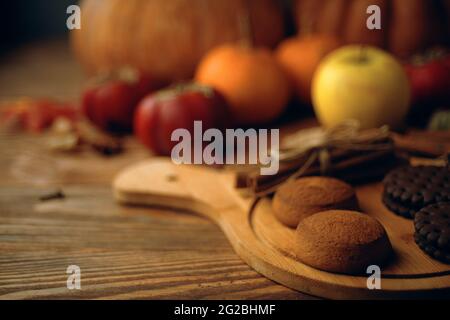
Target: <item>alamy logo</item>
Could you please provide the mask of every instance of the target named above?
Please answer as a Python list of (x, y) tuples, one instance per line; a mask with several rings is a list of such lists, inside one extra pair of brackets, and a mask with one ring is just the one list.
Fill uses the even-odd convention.
[(367, 268), (366, 273), (368, 274), (372, 274), (368, 277), (367, 282), (367, 288), (370, 290), (377, 290), (381, 289), (381, 270), (379, 266), (375, 265), (371, 265)]
[[(176, 164), (206, 164), (210, 165), (217, 164), (243, 164), (260, 165), (260, 171), (261, 175), (275, 175), (279, 169), (279, 160), (276, 155), (279, 149), (279, 129), (273, 129), (270, 130), (262, 129), (257, 130), (253, 129), (226, 129), (225, 135), (218, 129), (211, 128), (203, 132), (201, 121), (194, 121), (194, 134), (193, 139), (189, 130), (181, 128), (174, 130), (171, 135), (171, 140), (178, 143), (173, 148), (171, 152), (172, 161)], [(269, 140), (269, 132), (270, 131), (270, 143)]]
[(81, 288), (81, 270), (79, 266), (75, 265), (71, 265), (67, 267), (66, 273), (69, 274), (69, 275), (66, 282), (68, 290), (73, 290), (75, 289), (80, 290)]
[(67, 19), (66, 21), (66, 25), (69, 30), (80, 29), (81, 29), (81, 10), (79, 6), (77, 5), (69, 5), (71, 6), (67, 7), (66, 13), (70, 15)]
[(369, 30), (381, 30), (381, 10), (379, 6), (377, 5), (369, 5), (367, 9), (366, 13), (370, 15), (366, 21), (366, 25)]

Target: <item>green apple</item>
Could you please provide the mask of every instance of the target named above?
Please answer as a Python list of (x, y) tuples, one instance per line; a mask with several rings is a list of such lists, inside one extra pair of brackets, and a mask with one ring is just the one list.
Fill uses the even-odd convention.
[(388, 125), (394, 128), (400, 125), (408, 112), (410, 103), (410, 85), (406, 74), (400, 63), (390, 54), (382, 50), (372, 47), (351, 45), (340, 48), (328, 55), (320, 64), (314, 76), (312, 88), (313, 105), (317, 116), (321, 124), (326, 127), (330, 127), (349, 119), (355, 119), (359, 121), (362, 128), (373, 128)]

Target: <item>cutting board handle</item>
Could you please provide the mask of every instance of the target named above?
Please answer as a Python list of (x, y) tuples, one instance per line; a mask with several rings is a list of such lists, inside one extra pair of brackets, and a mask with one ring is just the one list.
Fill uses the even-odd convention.
[(113, 188), (115, 197), (119, 202), (132, 204), (138, 203), (150, 206), (158, 206), (173, 209), (181, 209), (196, 212), (216, 221), (220, 221), (220, 213), (237, 205), (232, 199), (233, 176), (221, 173), (213, 169), (198, 165), (176, 165), (168, 158), (161, 157), (139, 163), (128, 168), (121, 172), (113, 181)]

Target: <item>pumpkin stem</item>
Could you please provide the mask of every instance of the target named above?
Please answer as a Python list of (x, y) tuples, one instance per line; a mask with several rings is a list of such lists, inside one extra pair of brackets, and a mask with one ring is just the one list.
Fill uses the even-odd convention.
[(253, 29), (252, 26), (250, 12), (250, 4), (249, 0), (245, 0), (244, 6), (245, 6), (243, 13), (239, 14), (238, 18), (239, 20), (239, 27), (240, 39), (242, 46), (248, 48), (252, 48), (254, 45)]
[(308, 14), (302, 13), (301, 15), (299, 24), (300, 30), (299, 30), (301, 35), (308, 36), (312, 35), (314, 33), (313, 26), (314, 25), (312, 17)]

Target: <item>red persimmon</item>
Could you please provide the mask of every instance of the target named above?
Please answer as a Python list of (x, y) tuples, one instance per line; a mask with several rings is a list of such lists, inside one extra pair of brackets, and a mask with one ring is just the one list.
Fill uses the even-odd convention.
[(129, 132), (132, 128), (134, 112), (140, 100), (146, 95), (156, 90), (161, 87), (160, 83), (154, 80), (149, 76), (136, 70), (134, 78), (121, 78), (120, 75), (101, 84), (87, 89), (84, 93), (82, 99), (82, 109), (87, 118), (102, 129), (114, 132)]
[(450, 56), (447, 56), (421, 60), (421, 59), (405, 66), (406, 71), (410, 80), (412, 94), (413, 104), (432, 105), (439, 105), (439, 104), (450, 100)]
[(182, 128), (186, 129), (193, 133), (194, 121), (202, 121), (203, 130), (213, 128), (224, 129), (230, 122), (229, 110), (226, 102), (223, 96), (216, 90), (211, 87), (194, 84), (189, 84), (167, 89), (148, 96), (141, 101), (136, 111), (134, 119), (134, 128), (135, 134), (142, 143), (157, 154), (164, 155), (169, 155), (172, 149), (178, 142), (170, 140), (172, 133), (175, 129)]

